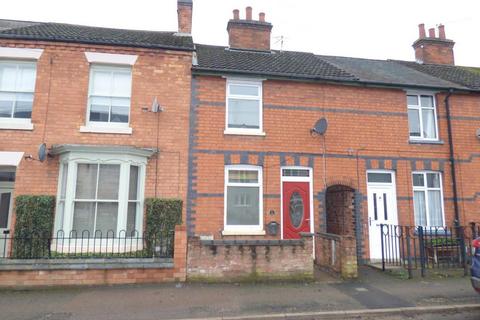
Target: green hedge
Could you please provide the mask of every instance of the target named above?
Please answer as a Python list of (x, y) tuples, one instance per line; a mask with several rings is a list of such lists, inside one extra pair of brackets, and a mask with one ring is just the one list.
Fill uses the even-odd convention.
[(43, 195), (38, 196), (26, 195), (21, 195), (16, 197), (16, 217), (13, 247), (13, 256), (16, 258), (40, 258), (48, 256), (50, 239), (52, 234), (55, 203), (55, 197)]
[(145, 231), (147, 250), (154, 255), (156, 251), (160, 250), (163, 252), (173, 252), (173, 238), (175, 226), (182, 223), (182, 210), (183, 204), (182, 200), (176, 199), (169, 199), (149, 198), (145, 200), (146, 214), (146, 227)]

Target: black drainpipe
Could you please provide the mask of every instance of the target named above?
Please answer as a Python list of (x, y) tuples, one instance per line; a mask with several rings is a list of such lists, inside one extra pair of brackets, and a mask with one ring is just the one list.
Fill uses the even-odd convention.
[(450, 112), (450, 98), (453, 93), (453, 89), (449, 89), (449, 91), (445, 98), (445, 102), (447, 122), (448, 132), (449, 150), (451, 174), (453, 187), (453, 194), (454, 210), (455, 218), (454, 222), (456, 227), (460, 226), (458, 199), (456, 175), (455, 163), (454, 148), (452, 136), (452, 128)]

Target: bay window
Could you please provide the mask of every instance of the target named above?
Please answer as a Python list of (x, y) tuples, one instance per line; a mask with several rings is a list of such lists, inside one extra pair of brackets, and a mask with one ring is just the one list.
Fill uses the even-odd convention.
[(441, 176), (439, 172), (413, 172), (413, 179), (414, 208), (415, 222), (416, 226), (427, 226), (431, 227), (444, 226), (443, 196)]
[(56, 147), (52, 149), (53, 154), (60, 154), (60, 171), (56, 219), (55, 223), (57, 231), (62, 231), (66, 236), (88, 238), (101, 238), (128, 237), (141, 235), (143, 227), (142, 213), (143, 207), (144, 181), (147, 159), (154, 151), (129, 147), (127, 152), (122, 153), (121, 146), (117, 153), (113, 153), (109, 150), (104, 150), (99, 146), (89, 148), (84, 146), (73, 145)]

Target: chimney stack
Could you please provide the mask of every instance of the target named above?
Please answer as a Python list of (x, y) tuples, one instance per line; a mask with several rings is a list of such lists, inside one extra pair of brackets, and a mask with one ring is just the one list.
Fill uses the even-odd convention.
[(181, 33), (187, 34), (191, 34), (192, 30), (192, 20), (193, 4), (192, 0), (177, 0), (178, 27), (178, 32)]
[(415, 51), (415, 58), (418, 63), (433, 64), (439, 64), (454, 65), (454, 53), (453, 49), (455, 42), (446, 38), (445, 30), (445, 26), (441, 24), (438, 27), (438, 37), (436, 37), (435, 28), (429, 28), (428, 37), (426, 36), (424, 24), (419, 24), (419, 38), (412, 44)]
[(259, 13), (259, 21), (253, 20), (252, 8), (247, 6), (245, 19), (240, 19), (240, 15), (237, 9), (233, 11), (233, 18), (228, 22), (227, 29), (229, 36), (229, 45), (231, 48), (240, 49), (264, 51), (270, 51), (270, 45), (271, 31), (273, 27), (271, 23), (265, 21), (265, 13)]

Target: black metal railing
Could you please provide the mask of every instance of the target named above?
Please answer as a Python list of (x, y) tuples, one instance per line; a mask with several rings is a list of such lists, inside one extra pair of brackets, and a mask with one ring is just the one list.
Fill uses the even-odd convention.
[(386, 270), (386, 266), (400, 266), (406, 268), (410, 279), (413, 275), (413, 270), (420, 270), (422, 276), (425, 276), (427, 271), (433, 269), (463, 268), (465, 276), (468, 271), (468, 264), (470, 263), (472, 252), (472, 240), (478, 236), (480, 229), (474, 224), (468, 227), (461, 226), (447, 227), (434, 227), (393, 225), (380, 224), (381, 233), (379, 239), (381, 243), (382, 257), (382, 270)]
[(137, 231), (125, 231), (115, 232), (112, 230), (105, 233), (96, 230), (93, 234), (86, 230), (81, 232), (73, 231), (66, 233), (62, 230), (58, 230), (53, 236), (49, 234), (28, 234), (20, 236), (18, 235), (0, 234), (0, 258), (7, 259), (66, 259), (111, 258), (173, 258), (174, 244), (174, 231), (162, 231), (155, 233), (141, 233)]

